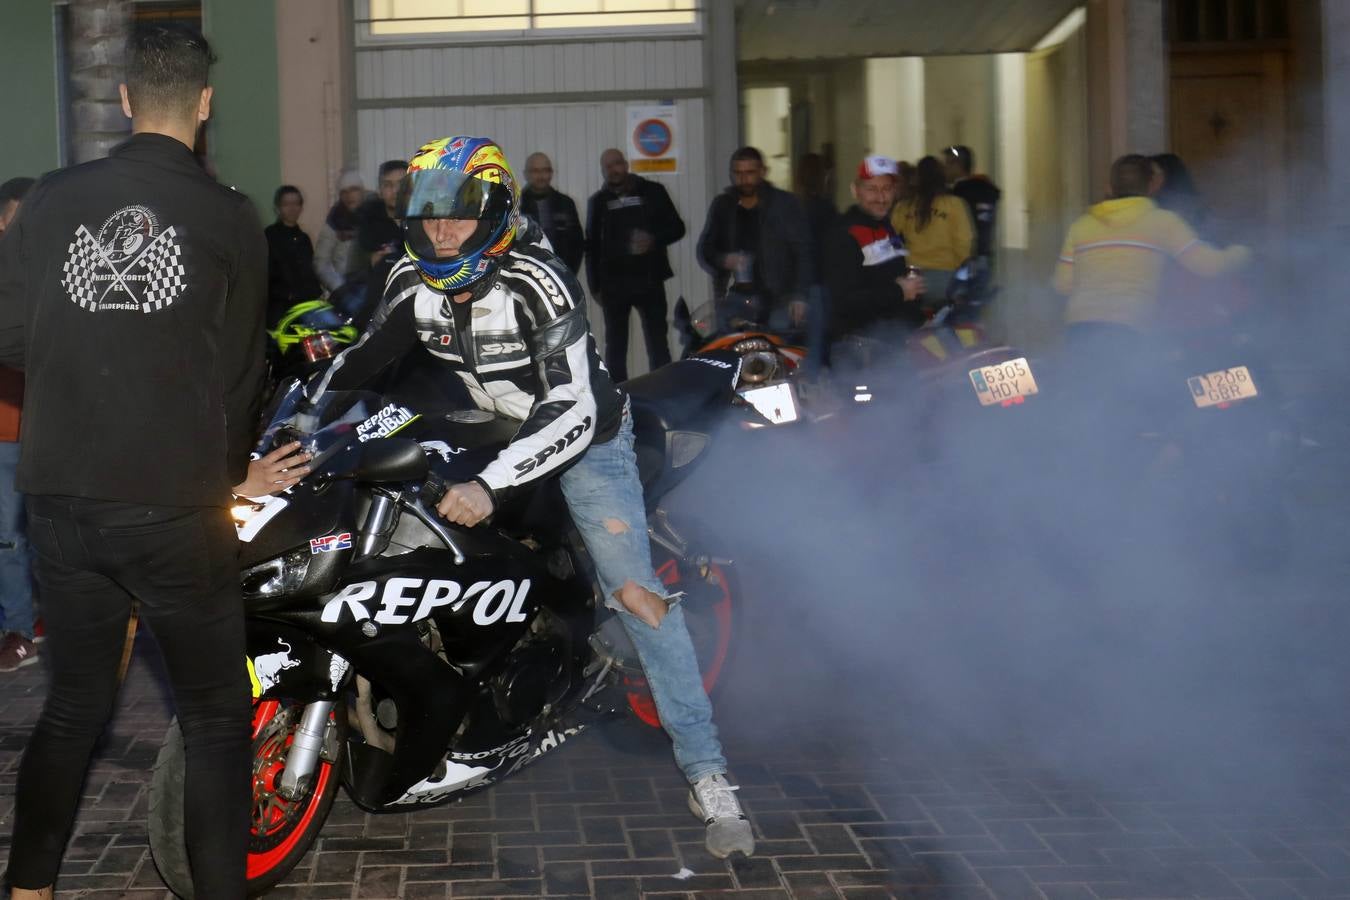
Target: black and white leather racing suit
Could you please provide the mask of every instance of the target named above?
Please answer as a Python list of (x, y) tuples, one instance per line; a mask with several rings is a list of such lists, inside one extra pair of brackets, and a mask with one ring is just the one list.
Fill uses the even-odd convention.
[(454, 303), (450, 297), (426, 285), (406, 255), (392, 269), (379, 306), (362, 338), (335, 358), (323, 376), (307, 388), (308, 400), (315, 401), (327, 390), (356, 390), (420, 345), (462, 378), (476, 406), (522, 422), (511, 443), (475, 479), (499, 502), (546, 477), (563, 471), (593, 443), (608, 441), (618, 431), (625, 399), (601, 361), (587, 322), (584, 295), (573, 273), (549, 250), (537, 224), (522, 218), (522, 232), (493, 275), (474, 285), (472, 303)]

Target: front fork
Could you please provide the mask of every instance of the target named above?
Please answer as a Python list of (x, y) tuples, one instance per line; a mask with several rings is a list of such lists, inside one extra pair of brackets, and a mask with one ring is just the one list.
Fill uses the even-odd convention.
[(294, 800), (304, 795), (312, 783), (321, 757), (331, 761), (336, 759), (336, 747), (328, 747), (330, 734), (329, 720), (335, 704), (335, 700), (320, 700), (309, 703), (304, 709), (300, 723), (296, 729), (278, 789), (279, 794), (289, 800)]

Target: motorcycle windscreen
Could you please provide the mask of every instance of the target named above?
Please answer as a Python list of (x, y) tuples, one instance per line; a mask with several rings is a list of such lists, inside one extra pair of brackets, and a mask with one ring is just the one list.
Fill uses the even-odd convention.
[(306, 405), (302, 383), (295, 381), (281, 393), (267, 426), (255, 449), (258, 455), (264, 455), (292, 440), (299, 439), (311, 456), (310, 467), (313, 473), (326, 472), (331, 475), (349, 475), (358, 463), (357, 445), (373, 438), (391, 437), (420, 417), (418, 413), (396, 402), (386, 402), (376, 393), (365, 391), (328, 391), (314, 404)]
[[(254, 453), (261, 456), (296, 439), (310, 455), (311, 474), (295, 486), (276, 496), (238, 499), (231, 510), (241, 543), (241, 562), (246, 568), (298, 547), (309, 547), (316, 555), (352, 548), (354, 522), (342, 520), (349, 512), (352, 483), (347, 479), (361, 463), (361, 446), (365, 441), (398, 433), (419, 419), (417, 414), (395, 403), (385, 403), (378, 395), (367, 392), (329, 392), (314, 406), (306, 411), (301, 387), (298, 381), (282, 393)], [(314, 423), (320, 426), (307, 436), (303, 431)]]

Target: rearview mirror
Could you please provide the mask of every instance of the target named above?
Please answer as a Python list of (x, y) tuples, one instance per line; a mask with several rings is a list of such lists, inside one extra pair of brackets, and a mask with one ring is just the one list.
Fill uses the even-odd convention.
[(354, 474), (356, 480), (371, 483), (388, 483), (425, 480), (429, 471), (429, 465), (425, 451), (418, 442), (408, 438), (384, 438), (371, 440), (362, 445), (360, 460)]

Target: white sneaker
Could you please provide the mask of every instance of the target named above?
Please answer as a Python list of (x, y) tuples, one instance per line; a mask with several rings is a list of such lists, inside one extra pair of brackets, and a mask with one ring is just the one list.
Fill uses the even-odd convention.
[(724, 859), (738, 851), (747, 856), (754, 855), (755, 843), (750, 824), (746, 818), (735, 795), (738, 788), (730, 784), (723, 775), (712, 775), (701, 779), (693, 785), (689, 798), (689, 806), (694, 815), (703, 820), (706, 826), (706, 847), (715, 858)]

